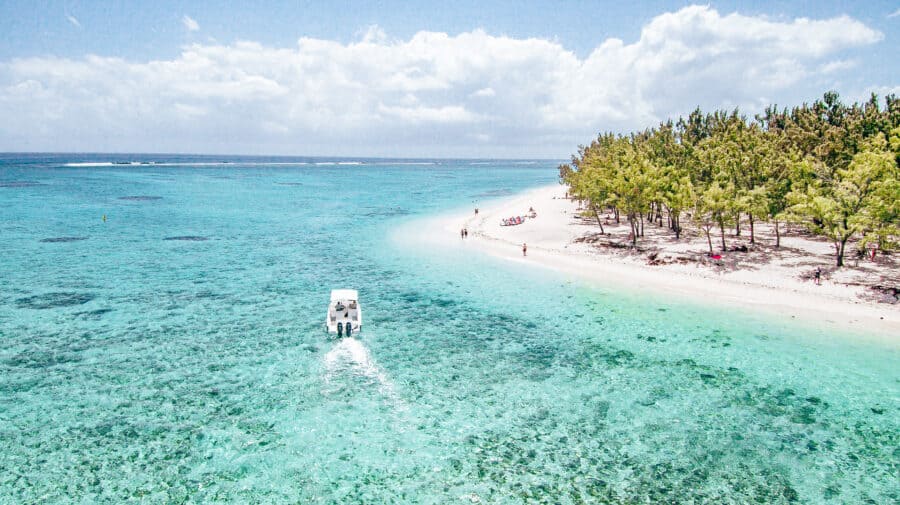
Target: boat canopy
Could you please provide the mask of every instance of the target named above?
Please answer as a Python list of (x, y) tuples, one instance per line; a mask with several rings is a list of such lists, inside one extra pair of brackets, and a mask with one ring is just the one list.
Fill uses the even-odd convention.
[(337, 289), (331, 291), (331, 302), (340, 301), (338, 300), (349, 301), (358, 301), (358, 294), (357, 290), (347, 289)]

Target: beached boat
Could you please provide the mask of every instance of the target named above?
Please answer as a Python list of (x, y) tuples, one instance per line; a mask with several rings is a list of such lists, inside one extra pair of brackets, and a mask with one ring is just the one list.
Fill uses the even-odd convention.
[(340, 337), (345, 335), (350, 336), (354, 333), (360, 330), (362, 322), (361, 308), (359, 304), (357, 291), (350, 289), (337, 289), (331, 291), (331, 296), (326, 318), (326, 328), (329, 333), (335, 333)]
[(526, 218), (525, 216), (513, 216), (515, 217), (505, 218), (501, 220), (500, 226), (512, 226), (519, 225), (524, 223)]

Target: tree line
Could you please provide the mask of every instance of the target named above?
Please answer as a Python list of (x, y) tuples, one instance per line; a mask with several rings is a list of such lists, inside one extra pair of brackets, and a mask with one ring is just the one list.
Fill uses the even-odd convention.
[(726, 249), (726, 229), (733, 228), (739, 237), (746, 228), (751, 243), (757, 242), (753, 227), (760, 222), (774, 223), (775, 247), (780, 247), (781, 227), (786, 221), (801, 224), (815, 234), (826, 237), (834, 243), (836, 266), (843, 266), (847, 242), (855, 238), (861, 251), (873, 243), (884, 250), (896, 249), (900, 235), (900, 100), (894, 95), (886, 96), (883, 107), (874, 93), (866, 103), (843, 104), (836, 92), (828, 92), (819, 100), (788, 109), (771, 106), (751, 120), (736, 110), (705, 113), (698, 108), (686, 117), (665, 121), (656, 127), (624, 135), (604, 132), (587, 146), (580, 146), (570, 163), (559, 166), (560, 181), (569, 187), (569, 194), (582, 202), (605, 234), (600, 213), (611, 212), (617, 223), (623, 218), (630, 224), (632, 247), (644, 236), (644, 224), (666, 225), (678, 240), (684, 232), (683, 219), (693, 223), (706, 237), (712, 254), (714, 235), (718, 234), (722, 250)]

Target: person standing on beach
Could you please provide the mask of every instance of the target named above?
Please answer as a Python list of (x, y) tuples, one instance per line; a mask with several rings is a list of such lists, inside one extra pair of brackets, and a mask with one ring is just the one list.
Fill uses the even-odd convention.
[(820, 285), (821, 271), (821, 267), (817, 267), (814, 275), (815, 277), (815, 283), (816, 285)]
[(527, 244), (525, 243), (524, 242), (522, 248), (523, 256), (527, 256)]
[(464, 238), (467, 238), (468, 236), (468, 232), (467, 228), (464, 228), (463, 231), (464, 234)]
[(464, 228), (460, 230), (460, 235), (461, 239), (465, 238), (465, 230)]

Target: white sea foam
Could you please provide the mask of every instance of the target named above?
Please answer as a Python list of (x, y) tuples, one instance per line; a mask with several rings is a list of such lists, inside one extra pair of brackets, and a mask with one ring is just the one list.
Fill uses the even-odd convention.
[(330, 383), (338, 377), (348, 372), (357, 376), (364, 377), (377, 384), (379, 392), (385, 396), (398, 407), (403, 407), (403, 402), (396, 393), (393, 383), (382, 369), (377, 365), (367, 347), (360, 341), (350, 336), (339, 340), (331, 350), (324, 356), (325, 380), (326, 384)]

